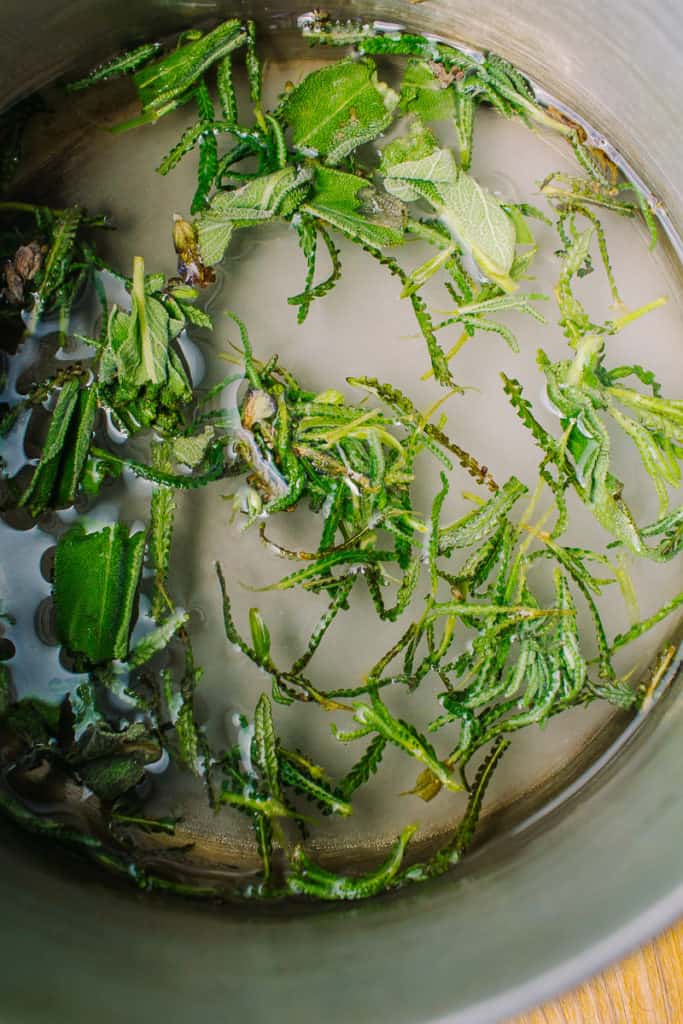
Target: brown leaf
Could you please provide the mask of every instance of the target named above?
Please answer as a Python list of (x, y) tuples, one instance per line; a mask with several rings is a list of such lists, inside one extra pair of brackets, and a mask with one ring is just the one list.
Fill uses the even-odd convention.
[(43, 251), (40, 244), (35, 240), (18, 248), (13, 258), (6, 261), (3, 267), (6, 287), (3, 291), (3, 296), (10, 304), (20, 306), (25, 303), (25, 284), (34, 278), (42, 265)]
[(241, 416), (244, 427), (251, 429), (256, 424), (273, 417), (276, 410), (275, 402), (267, 392), (260, 390), (251, 390), (247, 396), (244, 403)]
[(32, 280), (40, 269), (43, 257), (41, 246), (38, 242), (34, 241), (18, 248), (14, 257), (14, 267), (18, 274), (26, 281)]
[(4, 273), (6, 286), (3, 292), (3, 296), (9, 304), (20, 306), (24, 304), (24, 279), (16, 270), (13, 260), (7, 260), (4, 265)]

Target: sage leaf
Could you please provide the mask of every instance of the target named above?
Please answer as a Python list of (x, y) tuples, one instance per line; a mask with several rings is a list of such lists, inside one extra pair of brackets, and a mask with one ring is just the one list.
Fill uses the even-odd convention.
[(288, 889), (295, 894), (303, 894), (326, 900), (355, 900), (368, 898), (388, 888), (400, 870), (406, 847), (416, 830), (416, 826), (411, 825), (405, 828), (386, 859), (376, 870), (356, 877), (336, 874), (313, 863), (300, 846), (296, 847), (292, 859), (292, 874), (288, 880)]
[(270, 660), (270, 648), (271, 644), (269, 631), (266, 624), (257, 608), (251, 608), (249, 611), (249, 621), (253, 648), (259, 663), (266, 666)]
[(352, 813), (352, 807), (340, 794), (334, 791), (323, 781), (313, 778), (308, 772), (304, 771), (287, 759), (283, 757), (280, 768), (283, 783), (316, 803), (324, 814), (337, 814), (345, 818)]
[(317, 165), (315, 173), (313, 194), (302, 209), (356, 240), (373, 247), (395, 246), (402, 244), (406, 217), (404, 205), (391, 197), (375, 189), (364, 179), (354, 175)]
[(74, 92), (86, 89), (100, 82), (104, 82), (129, 73), (139, 68), (157, 54), (162, 44), (155, 43), (146, 43), (130, 51), (124, 53), (110, 60), (96, 68), (83, 78), (69, 83), (65, 87), (67, 92)]
[(65, 648), (74, 653), (83, 655), (91, 664), (126, 658), (134, 603), (142, 564), (145, 536), (143, 532), (131, 533), (126, 525), (119, 523), (88, 535), (80, 524), (68, 531), (58, 542), (56, 551), (54, 593), (57, 635)]
[(493, 195), (466, 172), (459, 169), (452, 153), (437, 146), (431, 134), (419, 128), (406, 140), (398, 140), (385, 148), (381, 169), (387, 191), (406, 202), (424, 199), (431, 205), (454, 239), (468, 251), (486, 276), (506, 291), (514, 291), (517, 286), (510, 275), (515, 255), (516, 230), (513, 222)]
[(228, 246), (234, 229), (270, 220), (278, 214), (288, 214), (294, 212), (307, 193), (312, 172), (306, 168), (299, 170), (289, 166), (270, 174), (259, 176), (235, 190), (218, 192), (211, 201), (208, 209), (200, 214), (196, 222), (199, 244), (203, 261), (208, 267), (220, 262)]
[(373, 61), (365, 59), (358, 61), (345, 60), (312, 72), (286, 96), (281, 108), (282, 119), (291, 127), (294, 147), (306, 156), (321, 156), (330, 164), (337, 164), (362, 144), (374, 140), (390, 123), (399, 98), (393, 90), (378, 81), (376, 68)]
[(400, 110), (414, 115), (424, 122), (455, 118), (455, 96), (448, 84), (438, 78), (428, 63), (413, 59), (407, 65), (401, 86), (400, 101)]
[(187, 437), (183, 436), (174, 438), (172, 444), (172, 453), (175, 461), (192, 468), (199, 466), (206, 454), (208, 449), (214, 438), (215, 432), (213, 427), (208, 426), (199, 434)]
[(254, 727), (254, 735), (252, 746), (254, 761), (271, 797), (281, 800), (282, 796), (279, 776), (278, 749), (271, 704), (267, 696), (263, 694), (259, 699), (255, 710)]
[(119, 382), (138, 388), (148, 384), (165, 384), (172, 370), (170, 366), (169, 343), (180, 331), (184, 325), (183, 321), (171, 318), (160, 300), (149, 294), (145, 289), (144, 263), (141, 257), (134, 258), (131, 313), (127, 314), (114, 307), (110, 315), (108, 326), (108, 343), (103, 353), (100, 368), (100, 378), (105, 384), (117, 376)]
[(359, 702), (354, 704), (354, 719), (362, 726), (367, 727), (417, 760), (427, 767), (446, 789), (456, 792), (462, 790), (462, 785), (454, 781), (448, 768), (438, 760), (431, 744), (409, 723), (394, 717), (383, 702), (374, 695), (370, 704)]
[(287, 818), (300, 819), (301, 816), (274, 797), (267, 797), (256, 794), (236, 793), (224, 788), (220, 796), (220, 802), (225, 803), (245, 811), (273, 819), (282, 817)]
[(483, 543), (504, 524), (510, 511), (519, 498), (526, 493), (527, 489), (516, 477), (511, 477), (492, 497), (479, 508), (469, 513), (454, 523), (440, 529), (438, 539), (439, 553), (450, 554), (453, 550)]
[(126, 430), (133, 432), (147, 426), (177, 431), (182, 423), (181, 407), (192, 399), (191, 385), (183, 364), (172, 344), (185, 325), (184, 313), (176, 301), (161, 290), (166, 282), (162, 274), (145, 278), (143, 258), (135, 257), (131, 293), (131, 312), (127, 313), (113, 306), (108, 315), (105, 345), (101, 353), (98, 371), (99, 386), (98, 390), (100, 401), (114, 410), (117, 419)]
[(383, 735), (376, 734), (370, 742), (365, 752), (343, 779), (338, 788), (340, 794), (346, 801), (361, 786), (368, 782), (371, 777), (379, 769), (387, 741)]

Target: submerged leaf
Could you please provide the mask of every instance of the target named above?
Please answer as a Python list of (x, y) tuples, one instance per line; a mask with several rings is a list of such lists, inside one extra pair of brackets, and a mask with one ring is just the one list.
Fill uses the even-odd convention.
[(320, 778), (316, 778), (304, 767), (292, 762), (288, 757), (283, 757), (280, 769), (283, 783), (317, 804), (324, 814), (336, 814), (347, 818), (352, 812), (352, 807), (342, 795), (335, 791)]
[(372, 775), (378, 771), (387, 742), (384, 736), (376, 734), (370, 742), (365, 752), (340, 783), (339, 792), (344, 799), (348, 800), (355, 791), (370, 780)]
[(359, 146), (376, 138), (389, 124), (398, 101), (398, 95), (378, 81), (375, 63), (368, 59), (357, 61), (344, 60), (312, 72), (286, 96), (281, 108), (281, 114), (285, 122), (290, 126), (295, 147), (306, 156), (323, 156), (329, 164), (336, 164)]
[(256, 707), (254, 721), (254, 735), (252, 743), (252, 748), (255, 765), (258, 770), (270, 796), (278, 800), (282, 800), (279, 772), (279, 765), (277, 739), (273, 722), (271, 702), (264, 693), (259, 699)]
[(211, 201), (208, 209), (200, 214), (197, 220), (197, 233), (203, 262), (207, 265), (214, 265), (220, 262), (230, 241), (234, 229), (270, 220), (278, 214), (293, 212), (305, 197), (312, 174), (307, 168), (299, 171), (289, 166), (270, 174), (257, 177), (235, 190), (218, 192)]
[(113, 801), (129, 791), (141, 781), (145, 772), (145, 766), (159, 760), (162, 752), (158, 739), (149, 732), (145, 724), (141, 722), (132, 723), (119, 731), (114, 731), (103, 718), (95, 713), (88, 726), (78, 739), (74, 739), (70, 746), (65, 752), (65, 758), (70, 768), (75, 771), (84, 784), (103, 800)]
[(449, 770), (437, 757), (430, 743), (409, 723), (394, 717), (386, 706), (377, 696), (373, 696), (370, 704), (359, 702), (354, 705), (354, 718), (361, 726), (366, 727), (377, 733), (389, 742), (397, 746), (423, 764), (446, 789), (456, 792), (462, 790), (462, 785), (453, 779)]
[(134, 71), (139, 68), (157, 54), (161, 44), (157, 43), (145, 43), (134, 49), (117, 56), (97, 67), (86, 76), (78, 80), (67, 83), (66, 92), (74, 92), (86, 89), (100, 82), (104, 82), (114, 78), (119, 77)]
[(517, 286), (510, 276), (515, 253), (516, 230), (514, 224), (496, 198), (467, 173), (459, 169), (450, 150), (438, 148), (432, 135), (419, 127), (409, 138), (393, 142), (384, 150), (381, 171), (387, 191), (406, 202), (425, 199), (434, 209), (455, 240), (471, 253), (485, 275), (506, 291), (513, 291)]
[(229, 19), (207, 34), (173, 50), (158, 61), (137, 71), (133, 79), (141, 101), (143, 113), (152, 112), (159, 116), (170, 102), (184, 95), (203, 73), (213, 64), (244, 44), (248, 35), (238, 19)]
[(375, 247), (400, 245), (403, 241), (406, 214), (403, 204), (373, 188), (365, 178), (316, 165), (313, 193), (304, 206), (304, 210), (364, 244)]
[[(403, 111), (414, 115), (424, 122), (455, 118), (455, 97), (448, 80), (448, 76), (441, 65), (430, 66), (426, 61), (410, 60), (406, 68), (401, 87), (400, 104)], [(437, 69), (441, 72), (441, 76), (437, 73)]]
[(129, 666), (134, 669), (144, 664), (157, 653), (166, 648), (173, 637), (189, 621), (189, 614), (179, 609), (169, 615), (166, 620), (139, 640), (132, 649), (127, 660)]
[(77, 525), (60, 538), (56, 548), (54, 593), (57, 635), (67, 650), (84, 656), (91, 664), (99, 664), (115, 658), (123, 659), (127, 656), (133, 606), (141, 569), (145, 537), (144, 531), (131, 534), (127, 526), (118, 523), (94, 533), (86, 533), (82, 525)]
[(514, 477), (511, 477), (488, 501), (456, 522), (439, 530), (439, 553), (450, 554), (454, 549), (468, 547), (486, 540), (504, 524), (510, 511), (519, 498), (527, 492), (527, 487)]
[(264, 665), (269, 663), (270, 659), (270, 635), (267, 627), (259, 611), (255, 608), (249, 609), (249, 621), (253, 648), (255, 652), (259, 663)]
[(58, 508), (73, 504), (78, 488), (83, 476), (91, 440), (97, 405), (97, 393), (94, 387), (86, 387), (80, 379), (74, 378), (66, 381), (60, 393), (51, 418), (48, 432), (39, 463), (27, 488), (20, 500), (19, 505), (28, 507), (33, 515), (39, 515), (49, 507)]
[[(164, 278), (159, 274), (160, 280), (145, 278), (143, 258), (135, 256), (131, 293), (131, 312), (126, 314), (115, 306), (109, 312), (105, 345), (99, 363), (100, 398), (114, 409), (117, 418), (132, 432), (149, 425), (167, 426), (171, 422), (176, 428), (180, 417), (179, 408), (191, 400), (192, 392), (184, 365), (171, 345), (185, 325), (184, 313), (178, 303), (163, 292)], [(150, 290), (153, 284), (155, 295)]]
[(206, 426), (202, 432), (193, 436), (182, 436), (174, 438), (172, 444), (172, 452), (174, 460), (193, 469), (200, 465), (206, 455), (208, 449), (214, 439), (215, 433), (213, 426)]
[(0, 720), (5, 716), (12, 703), (12, 689), (10, 675), (9, 671), (4, 663), (0, 663)]
[(337, 875), (313, 863), (300, 846), (295, 849), (292, 859), (292, 875), (287, 879), (289, 891), (295, 894), (307, 895), (326, 900), (357, 900), (371, 897), (386, 889), (395, 877), (400, 869), (407, 844), (416, 830), (416, 826), (408, 826), (402, 833), (386, 860), (375, 870), (359, 876)]

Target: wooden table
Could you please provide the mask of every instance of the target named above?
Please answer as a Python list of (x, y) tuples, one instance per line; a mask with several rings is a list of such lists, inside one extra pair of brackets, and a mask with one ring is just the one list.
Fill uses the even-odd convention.
[(536, 1010), (517, 1018), (508, 1024), (683, 1024), (683, 921), (678, 926), (623, 962), (597, 976), (576, 990)]

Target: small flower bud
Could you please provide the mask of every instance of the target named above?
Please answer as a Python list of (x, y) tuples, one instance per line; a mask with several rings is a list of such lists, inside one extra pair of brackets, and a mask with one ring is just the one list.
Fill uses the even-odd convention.
[(173, 242), (176, 252), (181, 256), (185, 257), (187, 253), (193, 250), (196, 244), (196, 235), (194, 226), (177, 214), (173, 214)]

